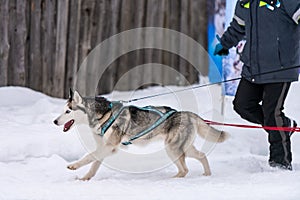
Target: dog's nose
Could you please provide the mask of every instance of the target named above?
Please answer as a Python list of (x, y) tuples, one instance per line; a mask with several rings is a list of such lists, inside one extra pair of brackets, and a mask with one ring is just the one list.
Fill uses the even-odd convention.
[(52, 121), (54, 122), (54, 124), (58, 125), (58, 121), (56, 120)]

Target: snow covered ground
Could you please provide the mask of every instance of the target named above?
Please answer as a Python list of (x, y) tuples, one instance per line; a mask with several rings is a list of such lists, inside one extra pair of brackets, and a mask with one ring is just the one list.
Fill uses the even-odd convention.
[[(295, 200), (300, 198), (300, 133), (295, 133), (292, 138), (293, 160), (294, 171), (284, 171), (273, 169), (267, 166), (268, 154), (267, 136), (263, 130), (222, 127), (217, 127), (230, 133), (231, 137), (228, 141), (217, 145), (207, 154), (213, 175), (209, 177), (202, 176), (203, 170), (199, 162), (191, 159), (186, 160), (190, 171), (186, 178), (178, 179), (171, 178), (176, 172), (176, 166), (168, 165), (146, 173), (131, 173), (113, 169), (108, 165), (102, 166), (95, 177), (90, 181), (86, 182), (78, 181), (75, 177), (82, 177), (90, 167), (84, 167), (76, 171), (69, 171), (65, 166), (84, 155), (86, 151), (81, 139), (75, 129), (67, 133), (62, 133), (62, 127), (57, 127), (51, 122), (61, 113), (65, 100), (53, 98), (26, 88), (14, 87), (2, 87), (0, 91), (0, 179), (0, 199), (6, 200), (61, 199), (99, 200), (136, 199), (170, 199), (174, 200), (191, 199), (231, 199), (250, 199)], [(210, 91), (214, 90), (202, 89), (195, 90), (196, 98), (195, 102), (186, 94), (165, 96), (137, 102), (138, 106), (153, 105), (168, 105), (178, 109), (190, 110), (196, 112), (205, 119), (221, 119), (215, 111), (217, 109), (214, 102), (220, 105), (222, 99)], [(300, 83), (294, 83), (286, 102), (286, 113), (300, 122), (300, 105), (299, 101)], [(118, 92), (107, 96), (112, 99), (127, 99), (130, 95), (139, 96), (144, 96), (183, 88), (171, 87), (166, 88), (156, 87), (134, 93)], [(247, 123), (234, 113), (231, 104), (232, 98), (228, 97), (225, 101), (225, 114), (224, 121), (230, 123)], [(203, 143), (198, 142), (200, 150)], [(145, 150), (151, 151), (152, 145)], [(145, 164), (151, 165), (151, 161)], [(135, 147), (130, 147), (133, 151)]]

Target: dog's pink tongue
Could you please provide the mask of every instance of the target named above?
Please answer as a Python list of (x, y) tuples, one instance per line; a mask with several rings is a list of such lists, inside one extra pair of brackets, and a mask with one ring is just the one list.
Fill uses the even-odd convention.
[(72, 120), (68, 121), (68, 122), (64, 124), (64, 131), (63, 129), (64, 132), (68, 131), (74, 122), (74, 120)]

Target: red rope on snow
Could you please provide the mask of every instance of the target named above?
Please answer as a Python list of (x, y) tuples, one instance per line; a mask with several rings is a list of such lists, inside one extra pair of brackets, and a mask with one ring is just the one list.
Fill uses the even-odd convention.
[(257, 128), (261, 128), (267, 130), (274, 130), (281, 131), (296, 132), (300, 132), (300, 127), (282, 127), (266, 126), (256, 126), (252, 125), (236, 124), (226, 123), (216, 122), (208, 120), (204, 120), (205, 123), (212, 125), (229, 126), (233, 127), (246, 128), (250, 128), (254, 129)]

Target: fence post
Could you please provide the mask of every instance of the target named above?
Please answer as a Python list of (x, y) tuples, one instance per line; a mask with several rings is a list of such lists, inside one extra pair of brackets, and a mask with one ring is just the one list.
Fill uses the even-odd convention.
[(80, 65), (78, 60), (79, 52), (79, 41), (80, 21), (81, 17), (80, 13), (81, 9), (81, 0), (72, 1), (72, 0), (69, 3), (69, 18), (67, 42), (67, 48), (66, 65), (65, 86), (64, 93), (64, 97), (68, 97), (69, 92), (69, 88), (73, 88), (75, 79), (75, 77), (77, 70)]
[(54, 74), (55, 86), (53, 89), (53, 94), (58, 97), (63, 97), (64, 93), (64, 79), (65, 77), (66, 59), (67, 35), (68, 25), (69, 0), (60, 0), (56, 2), (58, 2), (57, 9), (57, 27), (56, 40), (55, 57)]
[(9, 0), (1, 0), (0, 3), (0, 17), (1, 21), (0, 26), (0, 86), (6, 86), (8, 83), (8, 64), (9, 50), (10, 48), (8, 35), (9, 31), (9, 25), (8, 27), (9, 17)]
[(15, 1), (17, 2), (10, 1), (11, 4), (10, 23), (11, 28), (10, 29), (11, 33), (9, 34), (12, 36), (10, 39), (11, 48), (10, 49), (9, 66), (11, 66), (11, 70), (8, 72), (11, 72), (11, 76), (9, 79), (9, 84), (14, 85), (25, 86), (26, 76), (25, 78), (26, 56), (26, 51), (25, 53), (26, 47), (27, 32), (26, 15), (26, 5), (27, 1)]
[(40, 0), (33, 0), (31, 1), (30, 10), (30, 31), (29, 36), (30, 40), (29, 41), (29, 53), (28, 51), (29, 59), (29, 63), (28, 61), (29, 66), (27, 66), (28, 70), (28, 76), (27, 81), (29, 82), (25, 85), (27, 85), (31, 88), (37, 90), (42, 90), (42, 68), (41, 37), (41, 11), (42, 1)]
[(53, 55), (55, 50), (56, 32), (55, 34), (56, 26), (56, 20), (55, 16), (56, 6), (56, 1), (54, 1), (48, 0), (43, 3), (42, 24), (42, 58), (42, 91), (47, 94), (52, 95), (53, 95), (52, 91), (55, 83), (55, 80), (53, 80), (53, 68), (55, 64), (55, 56)]

